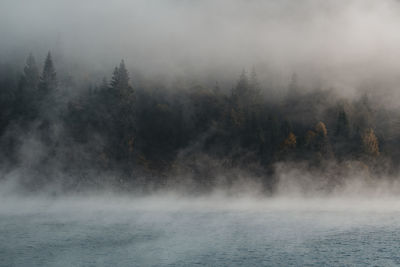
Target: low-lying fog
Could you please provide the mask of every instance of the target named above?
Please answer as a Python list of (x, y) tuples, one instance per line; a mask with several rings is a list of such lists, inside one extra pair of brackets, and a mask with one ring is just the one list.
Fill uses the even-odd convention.
[(3, 198), (0, 207), (1, 214), (60, 213), (71, 213), (77, 215), (87, 215), (91, 212), (96, 212), (100, 211), (109, 212), (131, 212), (140, 211), (163, 212), (209, 212), (226, 211), (249, 212), (263, 212), (280, 211), (297, 212), (301, 211), (330, 212), (400, 212), (400, 197), (350, 197), (302, 197), (298, 196), (290, 197), (281, 196), (273, 197), (254, 197), (250, 196), (232, 197), (216, 194), (205, 197), (184, 197), (174, 194), (166, 194), (142, 197), (123, 197), (110, 194), (106, 194), (101, 196), (93, 196), (79, 197), (75, 196), (58, 198), (50, 197), (25, 197), (12, 198), (14, 197)]
[[(7, 91), (1, 100), (5, 107), (20, 89), (17, 71), (22, 73), (25, 59), (30, 52), (42, 62), (47, 51), (51, 49), (57, 72), (48, 53), (48, 73), (61, 77), (60, 88), (68, 92), (62, 98), (69, 116), (60, 116), (73, 130), (62, 136), (62, 123), (54, 119), (51, 129), (57, 143), (50, 139), (43, 148), (31, 130), (38, 126), (38, 136), (51, 137), (45, 130), (54, 112), (40, 101), (36, 108), (46, 115), (42, 125), (32, 119), (32, 127), (18, 127), (19, 114), (7, 120), (8, 109), (1, 116), (6, 138), (1, 139), (5, 162), (0, 168), (0, 266), (307, 266), (359, 265), (382, 266), (400, 265), (399, 247), (400, 233), (400, 187), (396, 173), (398, 161), (394, 161), (389, 177), (378, 170), (374, 178), (365, 171), (350, 177), (336, 175), (345, 164), (335, 167), (335, 180), (322, 169), (311, 177), (306, 170), (282, 164), (266, 186), (240, 172), (236, 164), (215, 174), (219, 179), (212, 180), (211, 192), (196, 191), (195, 175), (188, 178), (171, 175), (175, 179), (159, 179), (162, 186), (154, 190), (149, 180), (142, 180), (139, 171), (133, 182), (112, 186), (122, 180), (110, 176), (106, 164), (121, 161), (120, 151), (127, 151), (126, 173), (131, 173), (132, 151), (136, 151), (136, 136), (131, 136), (133, 130), (121, 122), (120, 133), (104, 131), (104, 143), (101, 136), (87, 129), (88, 140), (85, 144), (78, 129), (86, 129), (86, 117), (96, 115), (98, 99), (103, 99), (105, 104), (98, 116), (100, 122), (109, 122), (108, 97), (92, 98), (92, 88), (82, 89), (99, 83), (103, 76), (109, 77), (113, 66), (123, 58), (126, 62), (135, 88), (150, 104), (143, 104), (144, 115), (155, 110), (155, 115), (142, 119), (142, 136), (153, 135), (142, 147), (158, 148), (154, 140), (167, 147), (173, 138), (164, 138), (172, 129), (163, 125), (182, 125), (192, 121), (183, 107), (188, 103), (203, 107), (203, 102), (194, 101), (212, 93), (188, 94), (174, 101), (157, 92), (163, 88), (178, 92), (180, 77), (206, 85), (221, 82), (222, 88), (230, 91), (242, 69), (256, 69), (269, 106), (263, 112), (276, 109), (277, 113), (288, 114), (295, 118), (315, 113), (310, 107), (326, 95), (318, 93), (303, 96), (305, 102), (292, 110), (281, 103), (284, 96), (292, 75), (296, 73), (304, 90), (333, 88), (349, 111), (341, 108), (343, 125), (347, 125), (346, 112), (352, 112), (355, 122), (370, 115), (378, 122), (376, 134), (370, 128), (359, 140), (376, 158), (379, 154), (378, 139), (381, 145), (382, 160), (370, 162), (383, 169), (393, 163), (382, 158), (390, 154), (394, 160), (400, 158), (395, 148), (399, 143), (397, 112), (383, 109), (377, 113), (364, 101), (360, 112), (358, 104), (349, 104), (361, 92), (373, 92), (372, 100), (386, 107), (399, 107), (400, 33), (400, 2), (395, 0), (305, 1), (240, 1), (124, 0), (108, 1), (0, 0), (0, 65), (4, 70), (2, 88)], [(310, 142), (310, 157), (318, 156), (317, 144), (329, 144), (325, 125), (318, 120), (305, 126), (299, 123), (299, 144), (306, 130), (322, 140)], [(185, 159), (190, 150), (178, 142), (172, 152), (157, 160), (158, 150), (149, 149), (148, 157), (138, 157), (144, 169), (152, 166), (151, 156), (162, 165), (176, 153)], [(63, 175), (71, 160), (85, 179), (71, 179), (77, 172)], [(213, 169), (212, 158), (202, 161), (192, 160), (205, 170)], [(229, 97), (219, 93), (216, 86), (213, 99), (229, 105)], [(83, 168), (86, 161), (90, 163), (92, 154), (94, 166), (103, 166), (91, 176), (92, 165)], [(240, 125), (240, 116), (228, 105), (234, 123)], [(127, 70), (123, 60), (114, 74), (118, 77)], [(349, 164), (349, 169), (369, 169), (366, 164)], [(157, 85), (148, 92), (144, 86), (146, 79)], [(113, 128), (114, 123), (95, 123), (98, 128)], [(336, 109), (329, 109), (326, 116), (336, 121)], [(291, 132), (282, 137), (293, 137), (288, 149), (296, 145), (295, 135)], [(280, 125), (271, 117), (268, 127), (280, 129)], [(194, 151), (198, 144), (188, 137), (189, 148)], [(212, 119), (210, 130), (225, 129), (225, 123), (218, 129)], [(23, 102), (15, 99), (22, 110), (31, 101)], [(125, 136), (129, 142), (115, 141), (115, 136)], [(126, 109), (120, 108), (114, 117), (119, 119)], [(114, 151), (115, 144), (124, 144), (124, 150)], [(135, 186), (141, 183), (147, 186), (141, 193)], [(327, 95), (328, 101), (322, 101), (322, 106), (336, 100)], [(183, 176), (194, 171), (186, 172), (184, 161), (181, 166)], [(154, 125), (143, 123), (153, 120), (161, 121)], [(299, 98), (296, 86), (292, 98)], [(47, 175), (40, 183), (41, 170)], [(73, 86), (72, 77), (76, 77), (78, 86)], [(74, 139), (83, 142), (71, 147)], [(75, 99), (81, 90), (85, 97)], [(209, 133), (207, 127), (199, 141)], [(104, 93), (111, 87), (105, 82)], [(15, 152), (14, 159), (6, 149)], [(313, 131), (316, 122), (320, 130)], [(178, 82), (168, 84), (169, 78)], [(316, 104), (315, 111), (323, 110)], [(188, 133), (197, 132), (189, 128)]]
[(1, 198), (0, 214), (61, 213), (68, 213), (85, 216), (93, 212), (129, 213), (138, 211), (159, 212), (215, 212), (222, 211), (245, 212), (269, 212), (273, 211), (304, 212), (400, 212), (400, 197), (392, 195), (385, 196), (381, 195), (340, 195), (324, 197), (320, 196), (280, 195), (272, 197), (246, 195), (236, 196), (230, 196), (222, 192), (203, 196), (193, 197), (184, 196), (174, 193), (161, 193), (148, 196), (139, 196), (117, 195), (113, 193), (93, 194), (86, 196), (73, 195), (60, 197), (44, 196), (22, 196), (14, 197), (10, 196)]
[(201, 265), (215, 266), (272, 265), (376, 265), (387, 266), (400, 264), (397, 250), (400, 228), (400, 199), (395, 197), (372, 198), (354, 197), (309, 198), (299, 197), (276, 197), (272, 198), (244, 197), (228, 197), (218, 193), (207, 197), (181, 197), (175, 194), (161, 194), (147, 197), (119, 196), (108, 194), (79, 197), (75, 196), (59, 198), (46, 197), (2, 198), (0, 206), (0, 265), (9, 266), (111, 266), (176, 266)]

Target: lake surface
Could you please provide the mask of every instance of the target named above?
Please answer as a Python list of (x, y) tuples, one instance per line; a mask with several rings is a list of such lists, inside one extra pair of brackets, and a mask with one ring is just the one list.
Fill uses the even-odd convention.
[(192, 200), (177, 198), (125, 199), (116, 199), (112, 197), (81, 199), (72, 198), (65, 200), (51, 199), (31, 200), (8, 199), (0, 203), (0, 266), (190, 266), (195, 265), (218, 266), (380, 266), (400, 266), (400, 216), (399, 201), (347, 200), (333, 201), (315, 200), (233, 200), (221, 198), (205, 200)]

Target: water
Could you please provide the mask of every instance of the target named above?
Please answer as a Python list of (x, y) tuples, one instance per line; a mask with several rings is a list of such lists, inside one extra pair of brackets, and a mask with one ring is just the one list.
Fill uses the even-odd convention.
[(239, 201), (216, 199), (205, 201), (194, 201), (182, 199), (164, 199), (160, 198), (136, 200), (104, 198), (85, 200), (13, 200), (3, 201), (0, 205), (0, 266), (188, 266), (195, 265), (218, 266), (368, 266), (400, 266), (400, 212), (398, 201), (365, 202), (348, 201), (317, 201), (247, 200)]

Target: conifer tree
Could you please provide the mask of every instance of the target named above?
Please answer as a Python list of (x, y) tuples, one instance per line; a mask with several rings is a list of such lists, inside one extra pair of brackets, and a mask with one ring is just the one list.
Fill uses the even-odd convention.
[(119, 67), (115, 67), (111, 82), (111, 88), (117, 93), (119, 97), (124, 98), (127, 100), (131, 100), (130, 98), (133, 96), (134, 92), (129, 82), (129, 76), (125, 66), (125, 64), (123, 60), (121, 60)]
[(26, 64), (23, 71), (23, 86), (27, 88), (34, 89), (38, 86), (39, 80), (39, 73), (34, 56), (30, 53), (27, 59)]
[(339, 112), (337, 122), (335, 135), (338, 137), (347, 138), (349, 138), (350, 134), (350, 126), (348, 118), (346, 113), (343, 109)]
[(57, 77), (55, 69), (53, 64), (52, 57), (50, 52), (48, 52), (44, 65), (43, 69), (42, 74), (40, 77), (39, 87), (40, 93), (42, 98), (46, 98), (49, 94), (53, 93), (57, 86)]
[(34, 119), (37, 115), (38, 104), (37, 100), (38, 94), (37, 89), (39, 81), (39, 72), (34, 58), (32, 54), (29, 54), (21, 78), (16, 96), (16, 101), (15, 106), (16, 116), (21, 118), (24, 120), (30, 120)]
[(113, 124), (115, 129), (113, 129), (112, 137), (115, 141), (116, 153), (117, 158), (132, 158), (136, 141), (136, 134), (135, 93), (130, 83), (129, 74), (122, 59), (119, 67), (115, 67), (110, 85), (111, 94), (114, 96), (112, 102), (111, 108)]
[(248, 93), (249, 87), (249, 80), (248, 78), (245, 70), (243, 70), (240, 76), (239, 80), (235, 89), (235, 95), (239, 97), (243, 97), (244, 96)]
[(315, 129), (316, 136), (315, 137), (315, 145), (316, 151), (325, 157), (331, 157), (332, 155), (332, 151), (328, 136), (326, 125), (322, 122), (321, 121), (316, 124)]
[(45, 60), (43, 70), (39, 80), (38, 89), (37, 100), (37, 104), (40, 115), (43, 120), (41, 126), (42, 129), (48, 128), (52, 121), (53, 123), (57, 116), (57, 108), (60, 108), (56, 103), (56, 92), (58, 84), (56, 71), (53, 62), (52, 57), (49, 51)]
[(257, 73), (254, 67), (253, 67), (251, 72), (250, 79), (249, 84), (250, 82), (250, 91), (252, 100), (254, 103), (255, 104), (260, 104), (261, 99), (260, 97), (261, 91), (260, 84), (258, 78)]
[(106, 77), (103, 77), (102, 81), (100, 85), (100, 91), (104, 91), (108, 89), (109, 88), (109, 84)]

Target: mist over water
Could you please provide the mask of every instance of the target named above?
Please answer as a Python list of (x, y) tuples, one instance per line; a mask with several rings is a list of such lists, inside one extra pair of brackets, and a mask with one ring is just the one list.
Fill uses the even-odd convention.
[(59, 0), (0, 0), (0, 266), (372, 266), (400, 266), (399, 248), (400, 228), (400, 105), (400, 2), (396, 0), (351, 0), (347, 1), (289, 0), (246, 1), (126, 0)]
[(121, 266), (185, 266), (189, 265), (238, 266), (249, 265), (350, 265), (355, 266), (374, 265), (396, 266), (400, 260), (397, 254), (400, 204), (399, 199), (315, 198), (311, 199), (282, 197), (270, 199), (249, 197), (233, 198), (217, 195), (206, 198), (186, 198), (173, 195), (159, 195), (151, 197), (127, 197), (104, 195), (89, 197), (73, 197), (60, 199), (36, 198), (19, 198), (1, 202), (0, 207), (0, 248), (1, 264), (23, 266), (86, 265), (107, 266), (115, 264)]

